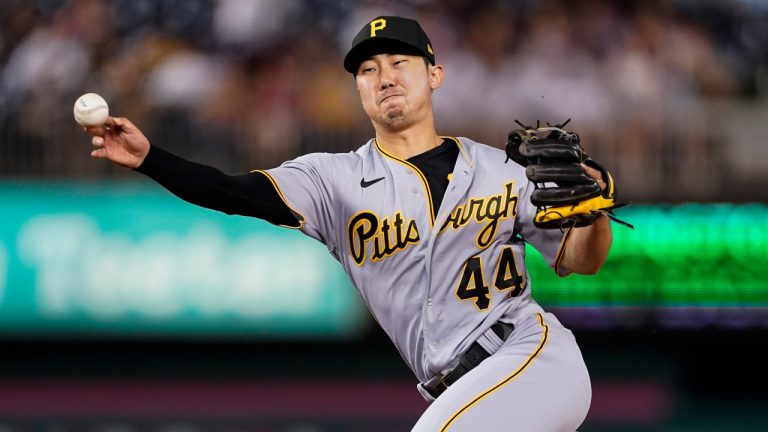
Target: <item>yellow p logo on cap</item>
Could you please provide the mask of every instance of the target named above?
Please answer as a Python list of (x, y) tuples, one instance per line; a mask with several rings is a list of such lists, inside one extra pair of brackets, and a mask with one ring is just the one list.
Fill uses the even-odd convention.
[(377, 31), (382, 30), (386, 27), (386, 20), (382, 18), (380, 18), (370, 22), (370, 35), (371, 37), (375, 37)]

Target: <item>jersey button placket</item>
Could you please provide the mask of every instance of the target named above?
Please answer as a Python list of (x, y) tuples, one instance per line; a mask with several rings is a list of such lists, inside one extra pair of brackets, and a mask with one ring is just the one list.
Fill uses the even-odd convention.
[[(430, 276), (431, 270), (428, 265), (425, 271), (425, 278), (427, 282), (426, 286), (425, 299), (423, 310), (423, 317), (429, 325), (422, 327), (422, 336), (423, 340), (427, 341), (431, 340), (433, 336), (430, 330), (433, 317), (433, 302), (430, 293), (431, 289), (430, 282)], [(415, 195), (419, 195), (422, 188), (422, 182), (419, 178), (415, 178), (417, 174), (411, 169), (406, 169), (406, 174), (412, 178), (410, 191)], [(432, 340), (428, 345), (431, 350), (437, 350), (440, 343), (436, 340)], [(428, 238), (422, 239), (431, 245), (433, 240), (431, 230), (428, 228), (426, 232), (430, 233)], [(428, 369), (429, 365), (428, 354), (423, 360), (425, 369)], [(429, 255), (431, 252), (431, 246), (426, 247)], [(429, 212), (427, 212), (427, 218), (429, 218)]]

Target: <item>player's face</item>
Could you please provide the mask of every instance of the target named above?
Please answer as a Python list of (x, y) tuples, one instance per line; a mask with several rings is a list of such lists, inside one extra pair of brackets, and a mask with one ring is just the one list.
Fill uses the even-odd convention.
[(422, 57), (398, 54), (380, 54), (362, 62), (356, 75), (357, 88), (364, 109), (375, 125), (381, 126), (392, 131), (400, 131), (432, 115), (431, 92), (439, 86), (442, 80), (442, 66), (427, 66)]

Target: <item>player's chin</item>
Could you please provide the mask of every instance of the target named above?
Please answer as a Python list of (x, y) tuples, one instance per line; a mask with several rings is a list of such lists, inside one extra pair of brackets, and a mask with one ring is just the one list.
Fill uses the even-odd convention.
[(412, 119), (410, 115), (403, 110), (399, 108), (393, 108), (388, 110), (382, 115), (381, 120), (384, 125), (391, 130), (397, 131), (407, 129), (412, 123)]

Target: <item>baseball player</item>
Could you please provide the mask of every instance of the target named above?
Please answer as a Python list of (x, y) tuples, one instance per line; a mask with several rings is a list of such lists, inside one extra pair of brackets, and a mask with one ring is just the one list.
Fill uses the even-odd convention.
[[(573, 431), (584, 421), (591, 401), (590, 378), (574, 336), (531, 298), (532, 281), (525, 265), (526, 244), (536, 248), (559, 275), (596, 273), (606, 258), (613, 238), (608, 217), (598, 216), (591, 225), (566, 230), (537, 228), (533, 222), (537, 209), (529, 200), (535, 188), (521, 165), (507, 159), (504, 151), (464, 138), (438, 135), (433, 118), (432, 95), (443, 83), (444, 67), (437, 63), (430, 40), (416, 21), (396, 16), (380, 16), (363, 25), (344, 60), (344, 68), (353, 75), (363, 108), (375, 129), (375, 137), (353, 152), (343, 154), (311, 153), (271, 169), (230, 176), (210, 167), (184, 160), (153, 144), (127, 119), (110, 117), (104, 127), (91, 128), (94, 158), (106, 159), (148, 175), (178, 196), (194, 204), (228, 213), (257, 217), (277, 225), (297, 229), (323, 243), (344, 268), (377, 322), (384, 329), (419, 381), (417, 389), (431, 403), (412, 431)], [(601, 171), (584, 165), (585, 172), (605, 189), (606, 181)]]

